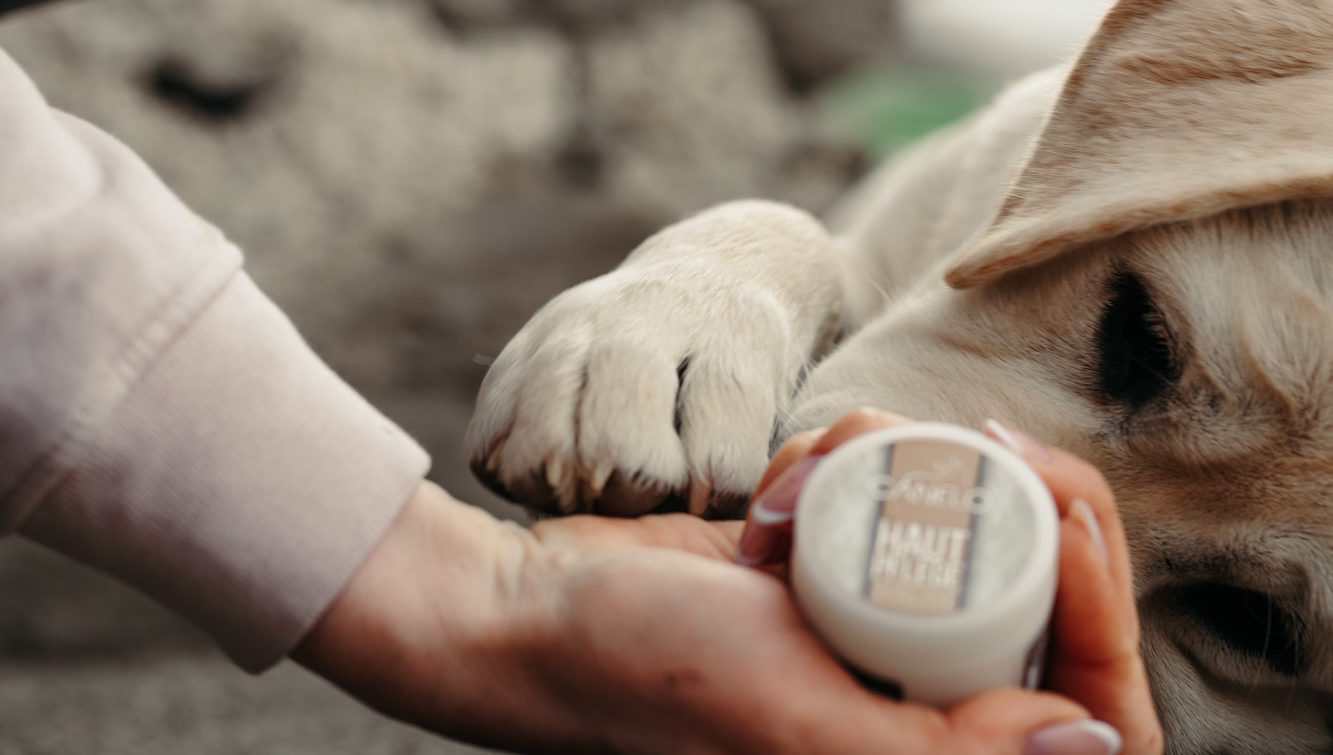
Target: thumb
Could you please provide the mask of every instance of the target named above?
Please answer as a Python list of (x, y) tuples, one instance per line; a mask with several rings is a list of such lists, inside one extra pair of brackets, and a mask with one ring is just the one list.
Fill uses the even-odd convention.
[(949, 748), (940, 751), (964, 753), (978, 752), (1020, 755), (1048, 755), (1055, 752), (1064, 755), (1115, 755), (1121, 748), (1121, 737), (1109, 724), (1092, 720), (1087, 709), (1062, 696), (1047, 692), (1036, 692), (1008, 688), (984, 693), (956, 705), (947, 712), (951, 739)]

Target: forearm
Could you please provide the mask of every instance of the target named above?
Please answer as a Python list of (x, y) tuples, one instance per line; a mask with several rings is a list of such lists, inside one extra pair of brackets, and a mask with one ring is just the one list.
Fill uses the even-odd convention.
[(239, 665), (256, 672), (278, 661), (305, 632), (369, 552), (426, 470), (427, 457), (410, 439), (361, 399), (308, 350), (290, 324), (244, 277), (237, 277), (134, 379), (131, 389), (96, 425), (61, 451), (52, 485), (19, 526), (19, 533), (130, 583), (207, 630)]

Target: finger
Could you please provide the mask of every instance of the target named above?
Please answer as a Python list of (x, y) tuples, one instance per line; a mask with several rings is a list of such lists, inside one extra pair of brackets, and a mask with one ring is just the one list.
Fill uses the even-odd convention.
[(792, 466), (809, 456), (811, 450), (826, 431), (827, 428), (822, 427), (805, 431), (792, 436), (775, 452), (754, 492), (754, 497), (758, 498), (771, 484)]
[(785, 562), (790, 552), (792, 520), (801, 488), (821, 457), (848, 440), (869, 431), (907, 422), (902, 416), (874, 409), (859, 409), (845, 415), (826, 430), (807, 431), (792, 437), (779, 449), (757, 489), (757, 493), (748, 511), (745, 530), (740, 539), (737, 554), (737, 563), (752, 566)]
[[(867, 753), (866, 742), (881, 741), (893, 753), (1004, 753), (1010, 755), (1085, 755), (1112, 755), (1114, 749), (1032, 749), (1035, 735), (1047, 732), (1051, 727), (1089, 721), (1089, 711), (1078, 703), (1056, 694), (1010, 688), (988, 692), (965, 701), (946, 711), (913, 703), (900, 702), (871, 692), (840, 668), (832, 678), (826, 673), (813, 674), (796, 663), (788, 671), (791, 678), (802, 680), (800, 684), (771, 690), (779, 698), (769, 701), (782, 713), (773, 718), (787, 723), (789, 730), (807, 732), (794, 752)], [(1078, 743), (1079, 739), (1062, 736), (1056, 744)], [(831, 683), (818, 683), (820, 677)]]
[(1069, 614), (1067, 625), (1072, 631), (1062, 638), (1061, 645), (1070, 659), (1081, 663), (1101, 665), (1137, 657), (1139, 633), (1134, 605), (1125, 601), (1110, 571), (1109, 555), (1102, 528), (1088, 502), (1076, 498), (1060, 521), (1059, 583), (1057, 589), (1057, 609)]
[(855, 436), (871, 430), (904, 423), (911, 420), (900, 415), (872, 408), (861, 408), (845, 414), (830, 427), (812, 429), (791, 436), (773, 456), (755, 492), (756, 498), (776, 479), (791, 466), (812, 455), (823, 455)]
[(1060, 516), (1059, 578), (1053, 617), (1052, 647), (1047, 682), (1050, 688), (1085, 703), (1096, 716), (1116, 726), (1125, 737), (1129, 752), (1152, 752), (1161, 748), (1161, 731), (1151, 699), (1139, 646), (1139, 626), (1133, 596), (1126, 538), (1111, 491), (1100, 471), (1087, 462), (1060, 449), (1049, 449), (1019, 430), (988, 422), (986, 430), (993, 437), (1024, 457), (1050, 488)]
[(748, 510), (744, 527), (737, 544), (735, 560), (742, 565), (756, 567), (785, 562), (790, 549), (791, 539), (791, 519), (797, 497), (795, 491), (788, 493), (784, 489), (789, 486), (801, 487), (815, 460), (808, 459), (810, 451), (825, 432), (826, 428), (815, 428), (792, 436), (778, 449), (756, 488), (755, 496)]
[[(925, 753), (1026, 755), (1043, 751), (1029, 749), (1033, 736), (1054, 726), (1089, 720), (1088, 711), (1074, 702), (1055, 694), (1014, 689), (1000, 690), (972, 698), (945, 712), (918, 704), (901, 702), (868, 692), (852, 681), (849, 686), (830, 690), (809, 684), (784, 692), (797, 707), (780, 717), (795, 729), (818, 734), (804, 739), (801, 752), (864, 753), (868, 742), (879, 741), (894, 753)], [(1062, 755), (1111, 755), (1112, 750), (1062, 750), (1046, 750), (1042, 755), (1058, 752)]]
[[(971, 752), (1024, 754), (1060, 752), (1064, 755), (1110, 755), (1117, 751), (1119, 736), (1111, 726), (1090, 721), (1089, 710), (1069, 699), (1056, 694), (1007, 688), (981, 694), (956, 705), (947, 712), (949, 731), (947, 745), (937, 748), (934, 752), (967, 753)], [(1081, 726), (1091, 730), (1084, 742), (1066, 737), (1062, 744), (1082, 743), (1089, 746), (1042, 750), (1039, 746), (1043, 736), (1049, 740), (1049, 731)]]
[(1076, 499), (1084, 501), (1090, 509), (1105, 546), (1108, 557), (1108, 569), (1118, 598), (1127, 610), (1133, 612), (1133, 588), (1126, 533), (1111, 491), (1100, 471), (1084, 460), (1059, 449), (1052, 449), (1053, 463), (1045, 466), (1034, 465), (1051, 490), (1063, 517), (1068, 516), (1070, 507)]
[(1138, 627), (1134, 610), (1124, 608), (1108, 570), (1103, 546), (1093, 524), (1091, 510), (1085, 502), (1076, 499), (1071, 506), (1071, 515), (1061, 520), (1060, 537), (1059, 578), (1052, 622), (1052, 642), (1047, 673), (1047, 686), (1086, 705), (1095, 716), (1114, 725), (1125, 737), (1128, 752), (1160, 752), (1162, 736), (1148, 684), (1146, 672), (1138, 647)]
[(1132, 604), (1132, 586), (1126, 534), (1115, 504), (1114, 496), (1100, 471), (1087, 461), (1062, 450), (1049, 448), (1019, 429), (992, 421), (986, 423), (985, 431), (990, 436), (1025, 458), (1046, 483), (1054, 498), (1061, 518), (1068, 516), (1070, 506), (1075, 499), (1085, 500), (1092, 510), (1105, 542), (1110, 562), (1110, 573), (1122, 598)]
[(819, 456), (809, 456), (790, 466), (755, 499), (748, 510), (743, 532), (738, 542), (736, 561), (742, 565), (753, 566), (785, 562), (790, 551), (793, 518), (800, 491), (820, 460)]
[(827, 430), (810, 451), (814, 455), (825, 455), (852, 438), (870, 431), (908, 423), (910, 419), (898, 414), (873, 408), (863, 407), (843, 415)]

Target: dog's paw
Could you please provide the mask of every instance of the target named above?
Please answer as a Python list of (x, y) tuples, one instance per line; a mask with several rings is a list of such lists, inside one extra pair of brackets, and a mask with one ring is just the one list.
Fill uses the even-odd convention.
[[(545, 306), (502, 351), (484, 381), (465, 443), (472, 470), (492, 489), (513, 500), (555, 514), (587, 512), (630, 516), (657, 510), (684, 510), (712, 517), (739, 516), (766, 465), (776, 418), (785, 408), (812, 341), (808, 301), (794, 312), (792, 285), (807, 287), (816, 301), (829, 297), (829, 286), (796, 269), (798, 283), (775, 287), (771, 275), (717, 265), (717, 255), (691, 255), (691, 248), (723, 241), (738, 249), (735, 229), (780, 229), (776, 237), (757, 239), (745, 259), (780, 260), (784, 247), (828, 243), (821, 227), (807, 216), (757, 203), (689, 221), (650, 240), (635, 255), (673, 244), (680, 247), (568, 290)], [(750, 222), (737, 226), (738, 212)]]
[(473, 471), (494, 490), (518, 502), (557, 513), (591, 512), (633, 516), (660, 507), (724, 517), (742, 511), (748, 493), (765, 467), (775, 416), (789, 389), (780, 360), (784, 353), (782, 318), (754, 296), (738, 292), (694, 291), (692, 283), (617, 273), (572, 289), (547, 305), (505, 348), (484, 380), (466, 443)]

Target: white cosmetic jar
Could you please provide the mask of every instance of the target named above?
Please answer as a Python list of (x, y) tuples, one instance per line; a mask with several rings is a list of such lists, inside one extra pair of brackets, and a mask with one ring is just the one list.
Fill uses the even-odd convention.
[(795, 512), (792, 570), (794, 596), (812, 627), (851, 667), (907, 700), (943, 707), (983, 691), (1004, 686), (1034, 687), (1039, 679), (1057, 578), (1058, 516), (1048, 487), (1023, 459), (979, 432), (941, 423), (911, 423), (868, 433), (843, 444), (819, 463), (803, 487)]

